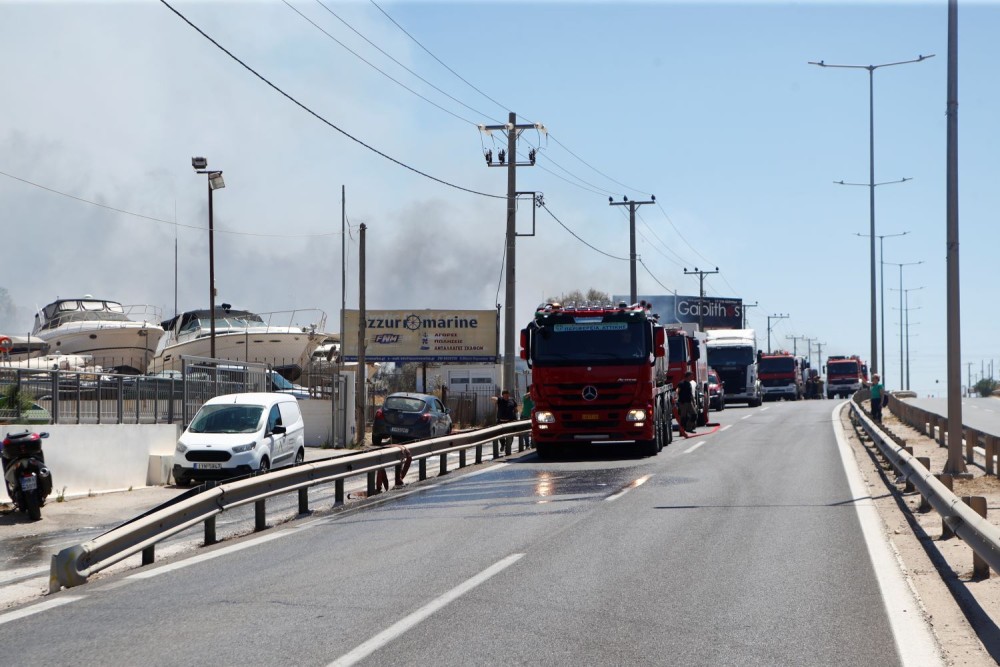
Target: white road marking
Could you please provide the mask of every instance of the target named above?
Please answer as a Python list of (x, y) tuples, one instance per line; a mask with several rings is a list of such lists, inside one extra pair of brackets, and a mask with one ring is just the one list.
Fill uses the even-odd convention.
[(768, 410), (770, 406), (763, 406), (765, 407), (761, 407), (760, 410), (762, 412)]
[(0, 625), (27, 617), (82, 599), (85, 596), (64, 596), (49, 600), (11, 612), (0, 615)]
[(192, 557), (186, 560), (167, 565), (153, 569), (141, 571), (126, 578), (131, 579), (147, 579), (171, 572), (199, 563), (227, 555), (283, 537), (294, 534), (302, 528), (292, 528), (257, 537), (228, 547), (221, 548), (211, 552)]
[(693, 452), (704, 444), (704, 441), (699, 441), (699, 442), (693, 445), (683, 452), (685, 454)]
[(933, 635), (903, 568), (900, 558), (891, 544), (880, 516), (860, 473), (857, 462), (847, 442), (840, 423), (839, 412), (845, 402), (841, 402), (833, 408), (832, 419), (841, 459), (849, 484), (851, 496), (856, 499), (854, 505), (882, 595), (884, 605), (902, 665), (907, 666), (943, 666), (944, 663), (933, 639)]
[(722, 432), (728, 429), (733, 425), (731, 424), (727, 424), (721, 428), (719, 432)]
[(753, 416), (752, 414), (748, 414), (744, 416), (739, 419), (743, 420), (747, 419)]
[(469, 579), (371, 638), (330, 664), (329, 667), (348, 667), (362, 660), (408, 631), (444, 607), (515, 563), (526, 554), (521, 553), (509, 556)]
[(645, 475), (645, 476), (638, 478), (632, 482), (623, 489), (605, 498), (605, 502), (611, 502), (616, 500), (624, 495), (629, 491), (640, 486), (650, 479), (652, 475)]

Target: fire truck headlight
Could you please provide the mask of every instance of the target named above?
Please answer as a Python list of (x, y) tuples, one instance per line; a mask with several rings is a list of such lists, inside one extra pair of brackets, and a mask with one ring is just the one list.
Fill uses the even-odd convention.
[(556, 422), (555, 416), (552, 412), (548, 411), (535, 411), (534, 418), (536, 423), (543, 424), (551, 424)]
[(645, 410), (641, 409), (630, 409), (626, 416), (626, 422), (644, 422), (647, 416)]

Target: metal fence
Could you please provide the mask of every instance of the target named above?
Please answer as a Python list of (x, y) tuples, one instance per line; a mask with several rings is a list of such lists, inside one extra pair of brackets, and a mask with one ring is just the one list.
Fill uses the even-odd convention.
[(144, 376), (60, 370), (42, 371), (35, 369), (0, 368), (0, 398), (4, 403), (0, 410), (0, 423), (107, 424), (145, 424), (170, 423), (186, 425), (204, 402), (215, 396), (239, 392), (272, 390), (270, 375), (273, 371), (265, 364), (235, 364), (217, 365), (210, 360), (186, 357), (182, 371), (167, 371), (158, 375)]

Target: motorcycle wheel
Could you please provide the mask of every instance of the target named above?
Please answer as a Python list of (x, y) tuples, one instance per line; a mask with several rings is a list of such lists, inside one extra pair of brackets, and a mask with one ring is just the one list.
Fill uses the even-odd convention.
[(30, 520), (36, 521), (41, 519), (40, 500), (37, 489), (24, 494), (24, 500), (25, 510), (28, 515)]

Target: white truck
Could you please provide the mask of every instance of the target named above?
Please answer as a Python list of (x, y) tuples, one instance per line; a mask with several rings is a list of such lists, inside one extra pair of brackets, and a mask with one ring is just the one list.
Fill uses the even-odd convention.
[(708, 331), (707, 349), (709, 367), (715, 370), (723, 384), (726, 403), (747, 403), (751, 408), (760, 406), (763, 398), (761, 385), (758, 375), (758, 352), (754, 329), (719, 329)]

